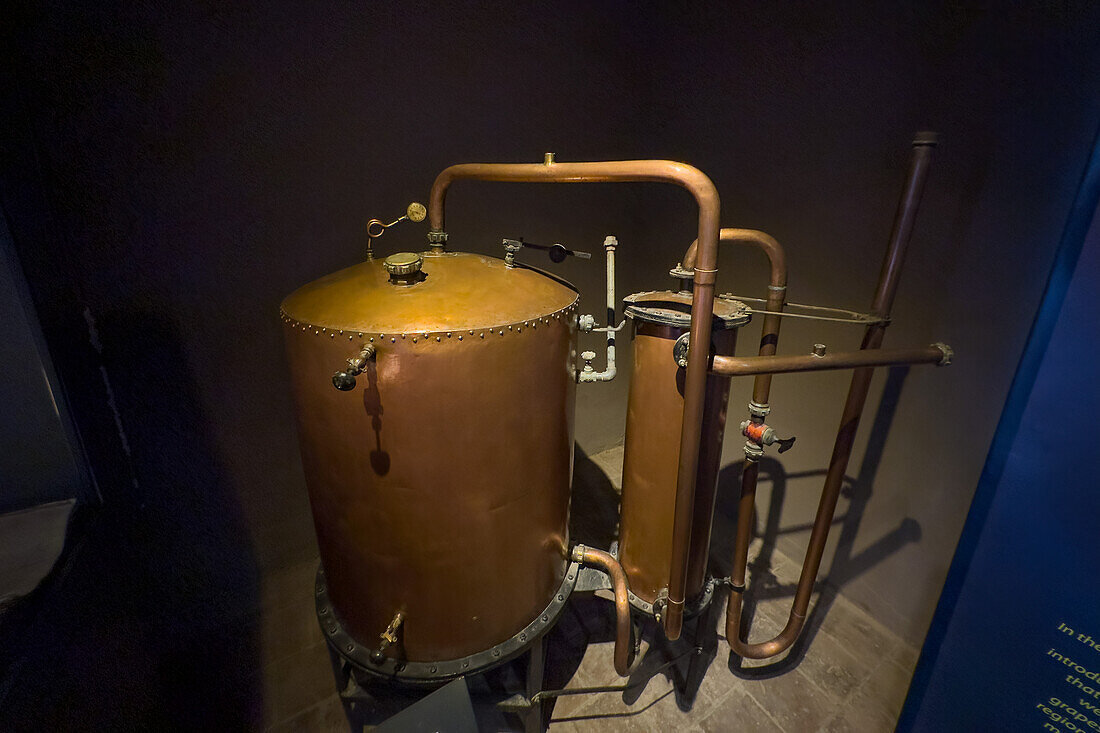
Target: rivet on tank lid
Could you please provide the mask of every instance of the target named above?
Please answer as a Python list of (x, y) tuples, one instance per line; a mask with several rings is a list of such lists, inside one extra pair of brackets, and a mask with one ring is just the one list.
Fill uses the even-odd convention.
[(441, 337), (437, 336), (436, 339), (437, 342), (441, 342)]
[(413, 343), (417, 343), (417, 338), (415, 337), (413, 337), (412, 340)]

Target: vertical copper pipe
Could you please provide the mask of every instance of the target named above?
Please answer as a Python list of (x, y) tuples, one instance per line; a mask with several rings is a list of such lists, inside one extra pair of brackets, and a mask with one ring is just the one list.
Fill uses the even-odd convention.
[(448, 167), (437, 176), (429, 196), (430, 243), (437, 248), (446, 238), (444, 231), (446, 194), (452, 182), (459, 179), (514, 182), (658, 182), (678, 185), (692, 194), (698, 205), (698, 244), (695, 269), (690, 337), (697, 350), (687, 365), (674, 518), (673, 543), (667, 610), (664, 617), (664, 632), (669, 640), (679, 639), (682, 623), (695, 496), (695, 479), (698, 463), (705, 390), (709, 358), (709, 334), (713, 313), (714, 284), (716, 277), (720, 200), (714, 185), (706, 175), (692, 166), (665, 160), (610, 161), (576, 163), (556, 163), (549, 153), (543, 164), (461, 164)]
[[(721, 455), (712, 457), (715, 470), (713, 476), (703, 473), (704, 457), (700, 456), (700, 476), (696, 489), (696, 511), (692, 534), (688, 584), (688, 589), (701, 588), (705, 575), (716, 495), (717, 469)], [(777, 240), (762, 231), (734, 228), (722, 228), (719, 233), (719, 242), (748, 244), (757, 248), (769, 259), (770, 279), (765, 309), (770, 312), (781, 312), (784, 306), (787, 281), (787, 266), (785, 252)], [(761, 356), (774, 355), (777, 346), (781, 318), (767, 314), (763, 320), (759, 352)], [(753, 401), (759, 404), (767, 404), (772, 374), (760, 374), (754, 381)], [(698, 243), (697, 239), (689, 247), (681, 261), (681, 266), (686, 269), (694, 268)], [(705, 486), (701, 483), (704, 479), (709, 483)], [(703, 440), (705, 446), (710, 441)]]
[[(727, 607), (726, 636), (734, 652), (745, 658), (762, 659), (777, 655), (791, 646), (802, 630), (858, 426), (866, 400), (874, 368), (862, 367), (854, 370), (795, 596), (787, 623), (779, 635), (770, 641), (751, 644), (740, 639), (741, 611), (748, 546), (751, 540), (752, 519), (739, 514), (734, 565), (731, 575), (731, 591)], [(885, 256), (872, 306), (872, 313), (885, 319), (889, 316), (927, 174), (936, 137), (933, 133), (918, 133), (913, 142), (913, 151), (906, 184), (897, 211), (889, 245)], [(746, 497), (755, 497), (757, 468), (755, 461), (748, 460), (743, 474), (742, 499), (739, 511), (751, 515), (752, 504)], [(881, 346), (886, 323), (877, 323), (868, 327), (860, 349), (876, 349)]]
[(626, 574), (619, 562), (609, 553), (577, 544), (573, 551), (573, 560), (584, 565), (597, 567), (607, 574), (611, 581), (615, 600), (616, 618), (616, 631), (614, 661), (616, 672), (623, 677), (629, 676), (635, 655), (631, 613), (628, 595), (628, 587)]

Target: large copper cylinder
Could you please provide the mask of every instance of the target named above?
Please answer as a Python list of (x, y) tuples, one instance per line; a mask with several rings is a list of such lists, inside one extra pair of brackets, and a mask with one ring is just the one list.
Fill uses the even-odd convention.
[[(378, 261), (361, 263), (298, 289), (281, 306), (297, 410), (302, 458), (329, 599), (340, 626), (358, 644), (373, 650), (397, 613), (403, 614), (396, 641), (384, 654), (413, 663), (461, 659), (508, 641), (542, 613), (559, 592), (567, 566), (567, 523), (573, 447), (576, 290), (543, 273), (470, 253), (423, 254), (420, 276), (395, 282)], [(351, 391), (335, 390), (332, 375), (369, 343), (377, 349)]]
[[(668, 586), (673, 545), (673, 516), (683, 408), (684, 369), (674, 359), (674, 345), (688, 331), (691, 296), (686, 293), (644, 293), (627, 297), (626, 313), (633, 321), (633, 360), (624, 448), (619, 555), (635, 598), (651, 605)], [(730, 378), (710, 374), (707, 381), (687, 579), (687, 599), (698, 597), (704, 587), (730, 383)], [(715, 300), (715, 314), (712, 331), (712, 353), (730, 355), (735, 352), (737, 328), (749, 320), (743, 304), (721, 296)]]

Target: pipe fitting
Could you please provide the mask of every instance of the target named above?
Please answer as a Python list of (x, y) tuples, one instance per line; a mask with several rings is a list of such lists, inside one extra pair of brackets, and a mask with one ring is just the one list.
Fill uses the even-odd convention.
[(946, 366), (951, 364), (954, 354), (953, 349), (947, 344), (940, 342), (932, 343), (932, 347), (939, 349), (943, 356), (937, 364), (937, 366)]
[(763, 419), (770, 413), (771, 409), (769, 403), (759, 403), (750, 399), (748, 406), (750, 417)]
[[(606, 327), (598, 330), (606, 330), (606, 368), (602, 371), (595, 371), (591, 366), (591, 360), (587, 360), (585, 367), (578, 377), (578, 381), (583, 383), (612, 381), (617, 375), (615, 337), (616, 328), (614, 324), (616, 316), (615, 279), (615, 260), (614, 255), (618, 242), (614, 236), (608, 234), (604, 241), (606, 260), (606, 298), (608, 323)], [(587, 313), (578, 317), (578, 329), (585, 332), (595, 331), (595, 317)]]
[(375, 357), (376, 349), (372, 344), (366, 344), (357, 355), (347, 360), (345, 370), (336, 372), (332, 378), (333, 387), (341, 391), (349, 391), (355, 387), (356, 383), (355, 377), (362, 373), (368, 361)]

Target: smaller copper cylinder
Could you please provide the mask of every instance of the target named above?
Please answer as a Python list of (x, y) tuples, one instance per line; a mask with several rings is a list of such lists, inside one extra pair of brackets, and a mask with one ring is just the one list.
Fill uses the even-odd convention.
[[(629, 395), (624, 454), (619, 555), (633, 594), (646, 603), (653, 603), (669, 583), (673, 536), (673, 521), (683, 404), (685, 369), (677, 365), (673, 352), (677, 339), (687, 332), (691, 294), (647, 293), (627, 297), (627, 314), (633, 318), (633, 368)], [(705, 581), (718, 472), (720, 467), (730, 378), (711, 374), (707, 379), (687, 586), (688, 600), (701, 593)], [(742, 303), (718, 297), (712, 334), (712, 354), (733, 355), (736, 344), (737, 327), (749, 320)]]

